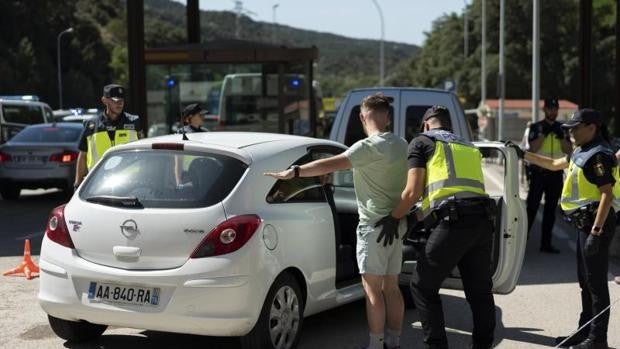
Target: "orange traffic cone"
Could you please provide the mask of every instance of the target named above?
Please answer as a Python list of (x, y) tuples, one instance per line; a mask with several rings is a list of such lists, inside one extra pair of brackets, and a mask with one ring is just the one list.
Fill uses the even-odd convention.
[(23, 261), (15, 268), (8, 270), (3, 273), (4, 276), (19, 274), (23, 274), (29, 280), (39, 275), (39, 267), (32, 261), (31, 256), (30, 242), (28, 238), (25, 240)]

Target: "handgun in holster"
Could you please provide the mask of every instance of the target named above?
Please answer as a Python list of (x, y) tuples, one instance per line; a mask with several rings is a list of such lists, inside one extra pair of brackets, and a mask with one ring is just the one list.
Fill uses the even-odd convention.
[(569, 222), (578, 229), (580, 230), (588, 228), (592, 226), (595, 218), (596, 211), (598, 208), (598, 203), (593, 203), (581, 207), (569, 214), (567, 216)]

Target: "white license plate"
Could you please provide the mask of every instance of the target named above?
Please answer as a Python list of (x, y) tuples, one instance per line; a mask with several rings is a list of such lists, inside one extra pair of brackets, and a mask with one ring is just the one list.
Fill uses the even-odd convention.
[(14, 159), (15, 162), (23, 162), (21, 163), (28, 162), (32, 162), (30, 163), (39, 162), (45, 162), (47, 159), (47, 157), (43, 156), (27, 156), (23, 155), (21, 156), (15, 156)]
[(160, 296), (160, 288), (148, 288), (144, 287), (90, 282), (88, 293), (88, 300), (121, 304), (145, 306), (156, 306), (159, 304)]

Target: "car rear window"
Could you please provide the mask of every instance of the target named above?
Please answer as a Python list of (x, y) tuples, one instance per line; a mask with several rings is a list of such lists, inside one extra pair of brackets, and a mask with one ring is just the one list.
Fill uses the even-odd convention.
[(11, 105), (3, 104), (2, 106), (5, 122), (13, 123), (30, 124), (44, 123), (45, 119), (41, 107), (37, 105)]
[(24, 129), (12, 138), (11, 142), (28, 143), (68, 143), (77, 142), (82, 132), (81, 128), (69, 128), (55, 127), (49, 126), (51, 127), (28, 127)]
[(79, 194), (80, 199), (87, 200), (98, 197), (137, 198), (143, 208), (196, 208), (210, 206), (222, 201), (234, 188), (247, 168), (244, 163), (234, 158), (220, 154), (206, 153), (182, 153), (164, 150), (145, 150), (143, 151), (128, 151), (117, 153), (102, 160), (104, 162), (97, 166)]

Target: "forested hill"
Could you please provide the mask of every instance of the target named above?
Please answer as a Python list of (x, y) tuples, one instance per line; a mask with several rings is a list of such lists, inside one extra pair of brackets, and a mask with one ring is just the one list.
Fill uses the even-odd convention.
[[(317, 46), (319, 50), (319, 60), (317, 68), (317, 77), (327, 94), (342, 94), (349, 88), (377, 85), (379, 77), (379, 41), (354, 39), (333, 34), (299, 29), (288, 26), (256, 21), (247, 16), (242, 16), (239, 21), (239, 39), (272, 43), (272, 34), (277, 44), (288, 46), (303, 47)], [(157, 33), (156, 36), (147, 37), (147, 45), (156, 46), (163, 46), (185, 39), (185, 5), (169, 0), (146, 0), (145, 5), (146, 33)], [(236, 14), (228, 11), (201, 11), (201, 40), (236, 38)], [(397, 72), (400, 64), (408, 63), (418, 50), (417, 46), (386, 41), (384, 48), (385, 52), (385, 73), (386, 77)]]

